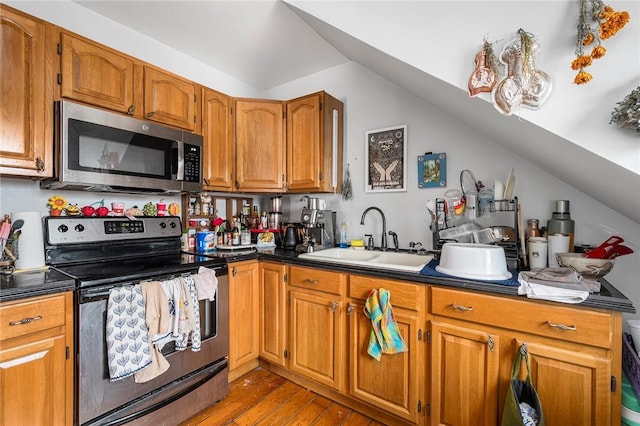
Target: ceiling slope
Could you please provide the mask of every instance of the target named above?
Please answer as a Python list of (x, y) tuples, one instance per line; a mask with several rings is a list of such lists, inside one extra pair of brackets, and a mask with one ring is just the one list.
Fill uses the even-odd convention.
[(487, 137), (560, 179), (635, 222), (640, 223), (640, 176), (633, 172), (595, 154), (545, 129), (516, 116), (507, 117), (496, 113), (492, 104), (481, 99), (470, 100), (467, 92), (374, 48), (344, 32), (292, 5), (287, 4), (305, 22), (346, 57), (362, 65), (400, 87), (423, 99), (479, 131)]

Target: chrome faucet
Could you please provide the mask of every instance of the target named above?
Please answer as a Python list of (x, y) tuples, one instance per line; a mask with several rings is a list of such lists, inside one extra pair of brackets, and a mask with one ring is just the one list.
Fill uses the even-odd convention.
[(387, 251), (387, 238), (386, 223), (386, 219), (384, 214), (380, 208), (376, 207), (369, 207), (363, 212), (360, 224), (364, 226), (365, 217), (367, 213), (371, 210), (375, 210), (379, 212), (381, 216), (382, 220), (382, 229), (381, 248), (383, 251)]

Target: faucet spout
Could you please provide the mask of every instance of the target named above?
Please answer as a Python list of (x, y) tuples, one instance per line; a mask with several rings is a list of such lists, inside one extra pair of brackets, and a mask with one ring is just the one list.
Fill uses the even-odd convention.
[(382, 227), (381, 248), (383, 251), (387, 251), (387, 239), (386, 222), (386, 218), (382, 210), (378, 207), (372, 206), (365, 209), (362, 215), (360, 224), (363, 225), (365, 224), (365, 217), (370, 210), (375, 210), (379, 212), (381, 216), (382, 220)]

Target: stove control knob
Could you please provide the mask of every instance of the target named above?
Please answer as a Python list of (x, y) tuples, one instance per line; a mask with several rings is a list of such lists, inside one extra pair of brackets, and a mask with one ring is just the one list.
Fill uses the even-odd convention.
[(79, 232), (83, 232), (85, 228), (84, 227), (82, 224), (78, 224), (74, 227), (75, 231)]
[(62, 224), (58, 226), (57, 230), (62, 233), (64, 233), (68, 231), (68, 226), (64, 224)]
[(159, 226), (161, 227), (159, 228), (165, 229), (167, 225), (166, 224), (165, 222), (160, 222)]
[(170, 222), (170, 227), (175, 229), (177, 225), (175, 222)]

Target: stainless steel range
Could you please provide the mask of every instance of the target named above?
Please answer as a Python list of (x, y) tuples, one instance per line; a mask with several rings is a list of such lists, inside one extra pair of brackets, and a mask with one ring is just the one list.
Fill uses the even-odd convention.
[[(83, 217), (49, 217), (45, 219), (45, 251), (48, 264), (77, 281), (75, 302), (76, 412), (75, 425), (117, 425), (129, 423), (139, 425), (175, 425), (223, 398), (228, 393), (228, 289), (227, 266), (224, 260), (184, 254), (180, 253), (181, 218), (168, 216), (136, 218), (116, 217), (99, 218)], [(169, 362), (169, 368), (160, 375), (145, 382), (137, 383), (132, 376), (114, 381), (109, 369), (113, 365), (107, 345), (108, 300), (114, 289), (134, 288), (144, 282), (152, 281), (164, 284), (169, 281), (196, 277), (201, 266), (214, 271), (217, 279), (217, 290), (213, 302), (206, 298), (198, 302), (201, 342), (199, 350), (194, 350), (194, 340), (189, 338), (186, 348), (175, 342), (169, 342), (162, 347), (161, 354)]]

